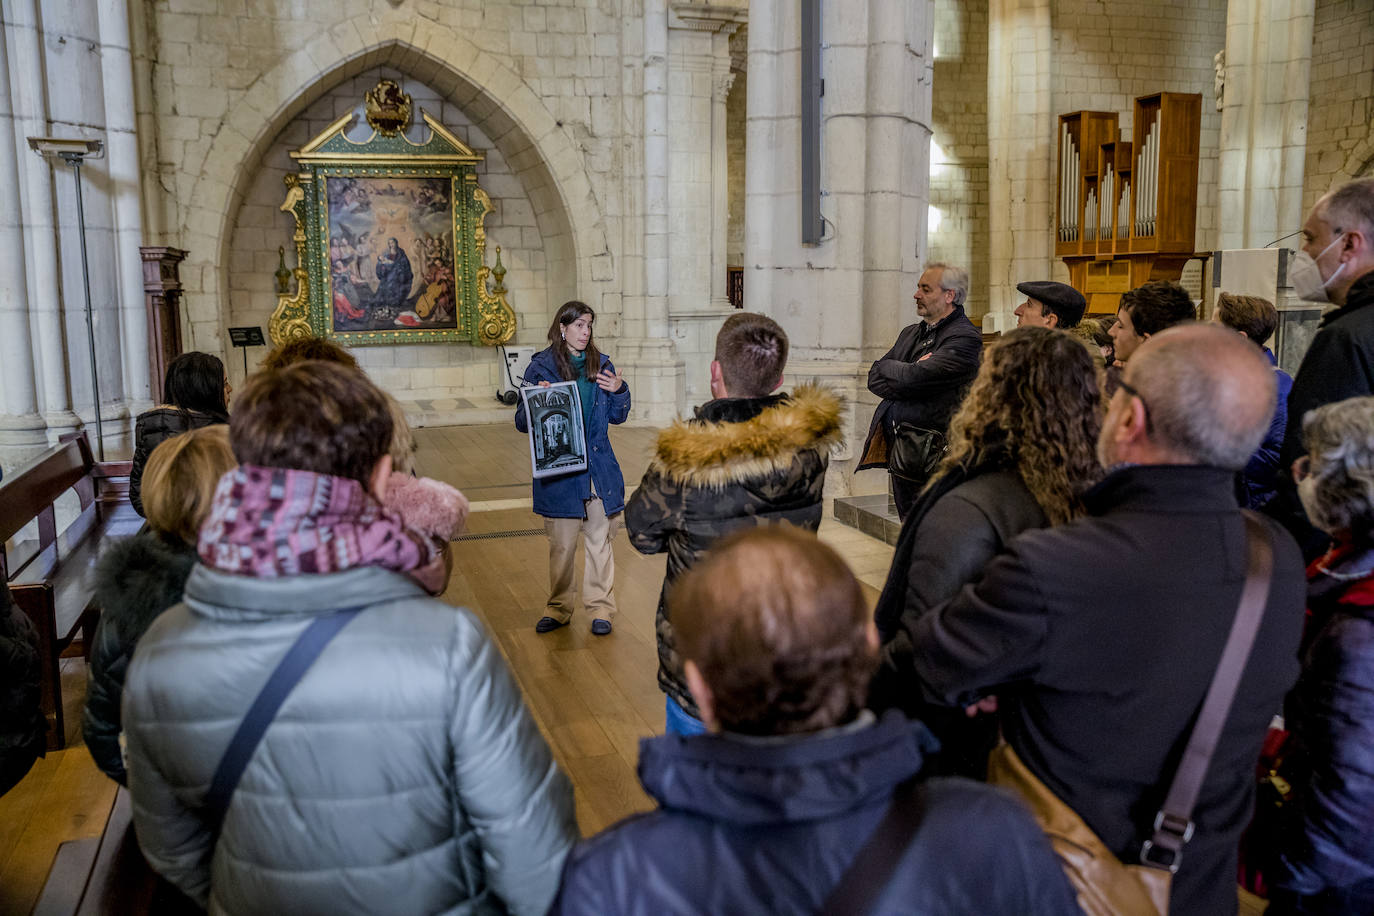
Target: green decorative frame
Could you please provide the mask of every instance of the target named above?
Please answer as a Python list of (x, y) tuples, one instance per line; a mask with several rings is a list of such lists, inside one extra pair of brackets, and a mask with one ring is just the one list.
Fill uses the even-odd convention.
[[(492, 346), (510, 341), (516, 329), (515, 313), (508, 301), (498, 246), (495, 267), (486, 267), (484, 219), (493, 209), (488, 195), (478, 186), (475, 166), (482, 158), (426, 113), (422, 113), (430, 135), (424, 143), (415, 144), (399, 132), (389, 136), (375, 128), (370, 139), (358, 144), (344, 135), (356, 115), (344, 116), (299, 150), (290, 154), (302, 167), (300, 172), (286, 176), (287, 196), (280, 209), (292, 213), (297, 223), (293, 239), (297, 257), (295, 293), (279, 293), (277, 306), (269, 322), (269, 333), (274, 344), (298, 337), (327, 337), (349, 346), (412, 343), (464, 342)], [(456, 328), (403, 328), (379, 330), (335, 330), (329, 255), (329, 224), (325, 182), (330, 177), (397, 178), (446, 178), (450, 179)]]

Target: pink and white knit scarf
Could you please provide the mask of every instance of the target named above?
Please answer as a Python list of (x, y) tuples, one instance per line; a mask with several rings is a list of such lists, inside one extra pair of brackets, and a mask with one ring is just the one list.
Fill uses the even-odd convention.
[(200, 532), (197, 555), (208, 566), (219, 571), (264, 578), (335, 572), (368, 565), (400, 571), (415, 570), (433, 561), (437, 551), (430, 539), (411, 533), (396, 513), (383, 507), (355, 480), (299, 470), (243, 465), (220, 479), (209, 515)]

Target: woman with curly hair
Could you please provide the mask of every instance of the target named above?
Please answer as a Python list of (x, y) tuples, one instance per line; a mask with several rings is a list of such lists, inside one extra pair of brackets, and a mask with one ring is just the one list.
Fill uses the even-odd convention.
[(1080, 495), (1102, 475), (1095, 448), (1105, 408), (1096, 367), (1090, 354), (1077, 339), (1062, 331), (1027, 326), (1010, 332), (986, 351), (979, 373), (951, 424), (949, 449), (904, 524), (888, 578), (874, 614), (883, 643), (883, 664), (873, 688), (872, 706), (896, 706), (924, 720), (942, 740), (945, 768), (967, 775), (981, 776), (996, 728), (990, 717), (968, 722), (962, 712), (927, 706), (920, 701), (920, 687), (898, 672), (911, 670), (901, 659), (912, 652), (908, 629), (926, 612), (953, 597), (965, 585), (980, 580), (985, 567), (1019, 532), (1066, 522), (1082, 513)]

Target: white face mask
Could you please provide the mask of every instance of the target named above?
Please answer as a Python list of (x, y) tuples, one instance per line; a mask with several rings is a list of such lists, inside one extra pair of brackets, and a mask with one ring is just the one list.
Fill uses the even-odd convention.
[[(1303, 300), (1323, 303), (1329, 301), (1327, 289), (1337, 278), (1345, 267), (1344, 261), (1329, 278), (1323, 279), (1316, 259), (1304, 251), (1299, 251), (1294, 259), (1289, 272), (1290, 283), (1296, 294)], [(1322, 257), (1337, 244), (1344, 233), (1339, 231), (1335, 238), (1316, 258)]]
[(1297, 486), (1298, 496), (1309, 521), (1314, 526), (1329, 533), (1323, 516), (1316, 498), (1317, 481), (1314, 476), (1309, 476), (1298, 482)]

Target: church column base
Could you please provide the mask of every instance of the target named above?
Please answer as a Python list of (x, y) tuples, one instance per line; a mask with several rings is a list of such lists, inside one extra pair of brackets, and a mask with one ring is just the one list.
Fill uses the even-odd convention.
[(24, 415), (0, 415), (0, 467), (8, 475), (48, 447), (47, 424), (42, 417), (36, 414)]
[(658, 340), (623, 338), (615, 342), (611, 357), (617, 368), (625, 378), (632, 391), (632, 407), (627, 423), (637, 426), (665, 426), (682, 416), (686, 408), (686, 381), (685, 366), (671, 340)]

